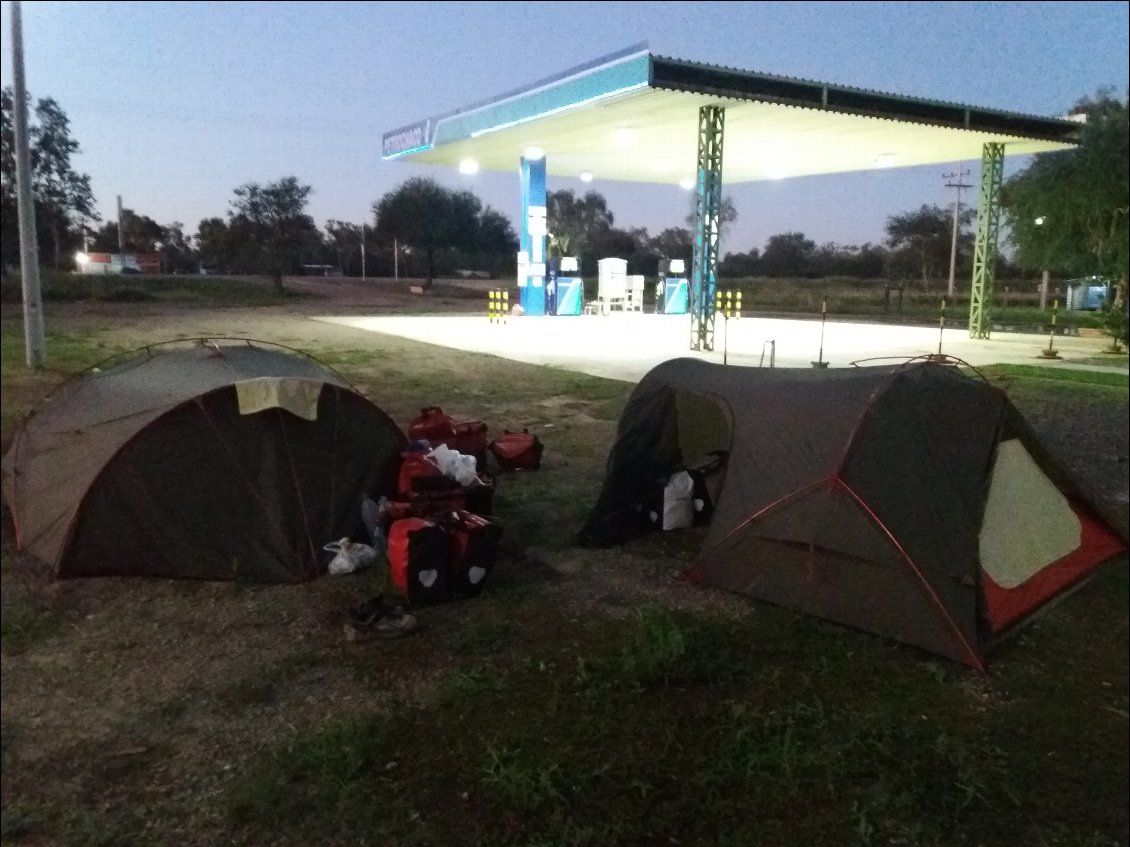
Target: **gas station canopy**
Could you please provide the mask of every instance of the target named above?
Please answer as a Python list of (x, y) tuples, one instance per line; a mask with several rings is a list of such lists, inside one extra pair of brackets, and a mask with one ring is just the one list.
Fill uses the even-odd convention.
[(384, 134), (382, 158), (510, 173), (518, 170), (521, 157), (545, 160), (546, 173), (561, 177), (691, 185), (696, 170), (700, 106), (725, 108), (724, 180), (729, 184), (812, 175), (979, 160), (985, 143), (1003, 143), (1008, 156), (1071, 148), (1081, 126), (1072, 120), (1040, 117), (770, 75), (658, 56), (639, 45), (492, 99)]

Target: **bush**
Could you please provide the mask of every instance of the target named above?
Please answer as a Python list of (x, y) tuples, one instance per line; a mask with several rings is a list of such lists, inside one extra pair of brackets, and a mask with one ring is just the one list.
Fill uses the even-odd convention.
[(1123, 285), (1113, 303), (1109, 302), (1104, 305), (1102, 311), (1102, 330), (1111, 337), (1111, 349), (1117, 353), (1128, 344), (1128, 329), (1130, 329), (1130, 317), (1127, 313), (1127, 301)]

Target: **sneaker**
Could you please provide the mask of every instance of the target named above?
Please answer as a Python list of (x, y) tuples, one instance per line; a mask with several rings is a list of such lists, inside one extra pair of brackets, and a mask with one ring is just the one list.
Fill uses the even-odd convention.
[(356, 626), (364, 628), (371, 627), (382, 617), (388, 614), (389, 610), (384, 603), (383, 595), (378, 595), (349, 610), (350, 623)]
[(392, 639), (402, 637), (414, 631), (417, 626), (417, 620), (414, 615), (405, 613), (388, 613), (381, 617), (369, 626), (361, 626), (346, 622), (344, 629), (347, 641), (360, 643), (380, 639)]
[(409, 634), (417, 628), (417, 618), (413, 615), (402, 610), (391, 610), (372, 626), (373, 633), (380, 638), (397, 638)]

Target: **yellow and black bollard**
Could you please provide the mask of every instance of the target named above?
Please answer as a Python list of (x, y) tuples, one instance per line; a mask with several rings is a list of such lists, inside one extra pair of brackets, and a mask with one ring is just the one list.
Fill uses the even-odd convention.
[(1052, 314), (1048, 348), (1041, 352), (1038, 357), (1042, 359), (1061, 359), (1060, 355), (1054, 348), (1054, 338), (1056, 330), (1058, 307), (1058, 300), (1054, 300)]
[(509, 311), (508, 302), (508, 291), (496, 289), (492, 289), (488, 291), (488, 318), (490, 323), (496, 323), (500, 324), (505, 323)]
[(742, 295), (740, 290), (716, 289), (715, 296), (715, 314), (721, 314), (725, 322), (724, 333), (723, 365), (728, 364), (728, 323), (731, 318), (736, 319), (741, 318)]

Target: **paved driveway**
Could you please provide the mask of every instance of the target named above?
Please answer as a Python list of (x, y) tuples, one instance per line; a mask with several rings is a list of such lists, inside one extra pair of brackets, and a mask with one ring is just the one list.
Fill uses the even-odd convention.
[[(604, 377), (635, 381), (661, 361), (684, 355), (712, 361), (751, 366), (810, 367), (820, 352), (821, 328), (819, 321), (749, 318), (717, 322), (715, 352), (698, 354), (690, 350), (690, 317), (616, 312), (605, 316), (511, 317), (503, 324), (493, 324), (484, 316), (413, 316), (349, 317), (319, 316), (313, 319), (449, 347), (492, 354), (524, 362), (552, 365)], [(939, 352), (938, 328), (828, 321), (824, 330), (823, 359), (833, 367), (844, 367), (858, 361), (879, 359), (891, 362)], [(965, 329), (946, 329), (940, 343), (943, 353), (977, 366), (999, 363), (1050, 364), (1038, 357), (1048, 346), (1048, 335), (995, 333), (989, 341), (972, 341)], [(1071, 361), (1098, 356), (1108, 342), (1103, 338), (1055, 338), (1055, 348), (1063, 358), (1057, 367), (1079, 367)]]

